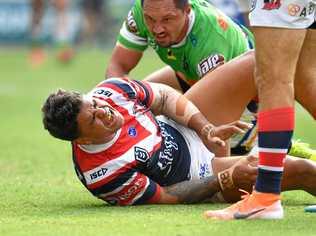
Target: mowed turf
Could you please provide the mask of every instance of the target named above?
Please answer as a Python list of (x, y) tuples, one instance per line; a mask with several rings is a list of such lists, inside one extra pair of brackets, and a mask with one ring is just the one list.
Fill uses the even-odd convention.
[[(70, 147), (68, 143), (51, 138), (42, 126), (40, 109), (43, 102), (49, 93), (60, 87), (85, 92), (103, 79), (106, 64), (109, 54), (103, 51), (91, 50), (83, 50), (78, 52), (74, 61), (66, 65), (62, 65), (55, 60), (55, 52), (50, 50), (47, 61), (42, 67), (32, 68), (27, 61), (27, 51), (15, 49), (7, 50), (1, 49), (0, 54), (0, 129), (1, 133), (0, 152), (0, 235), (129, 235), (264, 235), (316, 235), (316, 214), (311, 214), (304, 213), (304, 206), (310, 204), (316, 204), (315, 198), (301, 191), (295, 191), (283, 194), (286, 213), (285, 219), (281, 221), (242, 221), (222, 222), (206, 220), (201, 216), (204, 210), (221, 208), (225, 205), (198, 204), (194, 205), (154, 205), (131, 207), (112, 207), (91, 196), (77, 179), (73, 170)], [(298, 108), (296, 136), (316, 147), (316, 141), (315, 137), (316, 125), (308, 115)], [(153, 53), (148, 53), (140, 65), (131, 75), (135, 78), (140, 78), (162, 65)]]

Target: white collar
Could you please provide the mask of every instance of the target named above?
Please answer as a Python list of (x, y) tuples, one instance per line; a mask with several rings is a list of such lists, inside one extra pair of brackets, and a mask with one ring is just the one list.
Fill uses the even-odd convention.
[(185, 36), (179, 43), (172, 45), (171, 44), (171, 48), (175, 48), (180, 47), (185, 44), (185, 42), (187, 38), (187, 37), (191, 31), (193, 27), (195, 20), (195, 13), (193, 9), (191, 7), (191, 10), (188, 16), (189, 20), (189, 24), (188, 29)]

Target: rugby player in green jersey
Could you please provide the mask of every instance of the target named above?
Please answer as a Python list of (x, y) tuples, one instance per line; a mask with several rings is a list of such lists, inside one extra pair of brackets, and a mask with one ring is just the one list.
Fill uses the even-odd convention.
[[(144, 51), (148, 46), (152, 47), (167, 66), (146, 77), (147, 81), (164, 83), (183, 92), (187, 91), (190, 87), (207, 74), (213, 73), (215, 68), (250, 50), (253, 45), (253, 36), (247, 29), (236, 24), (232, 20), (206, 1), (200, 0), (136, 0), (122, 27), (106, 73), (106, 77), (118, 77), (126, 75), (135, 67), (141, 59)], [(211, 107), (215, 112), (208, 119), (213, 123), (217, 125), (228, 123), (240, 118), (244, 110), (243, 121), (256, 123), (255, 115), (257, 104), (251, 101), (256, 95), (256, 90), (252, 76), (240, 76), (235, 78), (222, 79), (216, 79), (208, 89), (207, 103), (197, 104), (199, 106), (207, 106), (207, 110)], [(245, 135), (234, 139), (232, 154), (244, 154), (251, 149), (256, 138), (256, 126)], [(253, 52), (251, 51), (240, 59), (249, 62), (245, 67), (252, 66)], [(229, 154), (224, 150), (214, 150), (217, 156), (224, 156)], [(243, 93), (246, 89), (250, 93)], [(234, 99), (228, 95), (234, 95)], [(200, 107), (201, 111), (205, 109)]]
[(217, 9), (204, 0), (142, 0), (136, 0), (122, 27), (109, 65), (107, 71), (107, 77), (121, 76), (127, 74), (137, 65), (141, 58), (145, 49), (150, 46), (154, 49), (162, 61), (166, 63), (169, 67), (164, 68), (159, 74), (156, 73), (149, 78), (151, 81), (160, 82), (171, 85), (176, 88), (181, 89), (179, 82), (184, 84), (185, 90), (192, 85), (209, 72), (213, 70), (218, 66), (247, 51), (253, 46), (253, 39), (251, 33), (246, 29), (239, 26)]
[[(253, 46), (253, 39), (251, 33), (246, 29), (238, 25), (220, 11), (205, 1), (201, 0), (160, 0), (156, 1), (150, 0), (136, 0), (122, 27), (107, 70), (107, 77), (117, 77), (126, 75), (137, 65), (141, 58), (145, 49), (149, 46), (153, 48), (161, 59), (168, 65), (160, 70), (148, 76), (146, 79), (152, 82), (158, 82), (166, 84), (183, 92), (187, 90), (202, 77), (213, 70), (217, 67), (247, 51)], [(227, 123), (220, 117), (211, 120), (215, 123)], [(251, 122), (251, 117), (244, 121)]]

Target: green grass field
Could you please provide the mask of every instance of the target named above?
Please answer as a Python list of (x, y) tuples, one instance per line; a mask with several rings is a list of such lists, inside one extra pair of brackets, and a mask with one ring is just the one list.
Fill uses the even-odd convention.
[[(78, 53), (76, 59), (68, 65), (61, 65), (54, 58), (54, 52), (50, 52), (48, 61), (41, 68), (32, 68), (27, 62), (27, 51), (15, 49), (11, 51), (2, 49), (0, 53), (0, 129), (1, 133), (0, 152), (0, 235), (128, 235), (266, 235), (316, 235), (316, 214), (310, 214), (304, 213), (304, 206), (310, 204), (316, 204), (315, 198), (301, 191), (297, 191), (283, 194), (286, 213), (285, 219), (281, 221), (247, 221), (219, 222), (202, 219), (203, 210), (215, 209), (222, 206), (209, 204), (187, 205), (154, 205), (131, 207), (111, 207), (92, 197), (76, 178), (72, 165), (70, 144), (52, 138), (42, 128), (40, 108), (47, 95), (58, 88), (73, 89), (86, 92), (103, 78), (106, 63), (109, 54), (95, 50), (84, 50)], [(315, 122), (298, 107), (296, 136), (316, 146), (315, 132), (316, 128)], [(140, 78), (162, 65), (153, 54), (148, 54), (138, 68), (131, 75), (135, 78)]]

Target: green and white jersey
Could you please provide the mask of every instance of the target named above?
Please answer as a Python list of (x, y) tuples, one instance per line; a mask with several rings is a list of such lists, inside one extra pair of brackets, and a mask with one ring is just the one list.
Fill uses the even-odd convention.
[(207, 2), (203, 0), (189, 0), (192, 9), (189, 15), (189, 28), (183, 40), (177, 44), (166, 48), (157, 45), (153, 36), (149, 31), (144, 20), (141, 4), (141, 0), (136, 0), (134, 5), (130, 11), (120, 31), (118, 38), (118, 42), (126, 48), (143, 51), (150, 45), (164, 62), (172, 67), (180, 78), (184, 80), (190, 85), (192, 85), (206, 74), (225, 62), (226, 62), (250, 49), (250, 46), (253, 42), (253, 37), (249, 31), (241, 27), (235, 23), (223, 13)]

